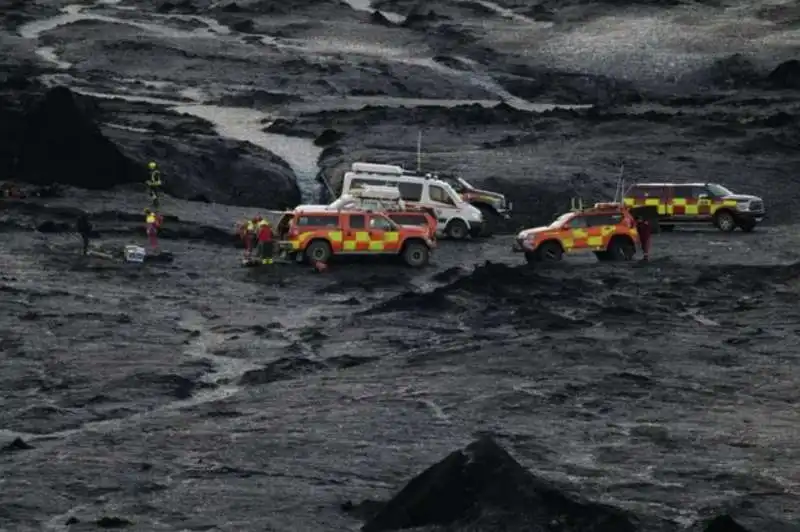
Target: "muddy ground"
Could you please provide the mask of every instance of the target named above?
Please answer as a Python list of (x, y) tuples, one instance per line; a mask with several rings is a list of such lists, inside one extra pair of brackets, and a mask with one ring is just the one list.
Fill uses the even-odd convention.
[[(521, 492), (508, 497), (545, 510), (522, 525), (483, 499), (473, 505), (490, 524), (462, 511), (446, 530), (676, 531), (690, 525), (703, 532), (779, 531), (779, 521), (800, 521), (797, 428), (798, 243), (796, 237), (798, 106), (797, 11), (792, 4), (712, 3), (673, 4), (430, 2), (354, 2), (186, 1), (107, 0), (80, 6), (71, 2), (15, 2), (4, 12), (0, 88), (0, 167), (6, 177), (91, 185), (94, 191), (66, 188), (64, 197), (2, 203), (0, 213), (0, 355), (3, 361), (1, 530), (183, 530), (256, 531), (381, 530), (402, 524), (403, 497), (397, 497), (379, 513), (343, 511), (342, 503), (389, 500), (416, 474), (480, 436), (491, 435), (524, 469), (568, 492), (620, 508), (630, 526), (602, 524), (587, 504), (565, 508)], [(239, 269), (231, 227), (244, 216), (314, 198), (319, 169), (336, 185), (342, 169), (357, 159), (414, 164), (417, 133), (423, 130), (423, 169), (450, 171), (510, 195), (518, 210), (513, 225), (544, 221), (567, 205), (569, 196), (608, 197), (624, 161), (626, 178), (713, 180), (766, 199), (771, 224), (748, 234), (698, 230), (656, 235), (653, 264), (600, 264), (585, 256), (542, 271), (524, 267), (505, 236), (459, 244), (442, 242), (431, 268), (414, 272), (393, 264), (340, 263), (322, 276), (296, 265), (257, 271)], [(137, 267), (78, 257), (79, 238), (69, 231), (80, 208), (90, 211), (104, 249), (142, 242), (141, 210), (147, 203), (136, 174), (151, 157), (161, 161), (170, 195), (164, 202), (163, 246), (178, 257), (172, 265)], [(48, 87), (69, 86), (77, 103), (62, 114), (37, 112)], [(420, 506), (443, 507), (446, 494), (426, 492), (423, 480), (408, 486)], [(703, 518), (730, 513), (728, 505), (766, 518), (702, 524)], [(443, 486), (454, 486), (465, 477), (445, 467)], [(518, 474), (484, 484), (522, 486)]]
[[(35, 233), (6, 226), (2, 256), (3, 420), (6, 441), (20, 436), (28, 447), (4, 452), (1, 526), (13, 530), (91, 530), (103, 516), (127, 520), (131, 530), (352, 530), (360, 521), (338, 507), (347, 500), (388, 499), (411, 477), (480, 434), (492, 434), (525, 467), (580, 494), (643, 516), (658, 516), (686, 524), (726, 504), (744, 505), (786, 520), (799, 519), (796, 427), (798, 254), (784, 244), (793, 228), (771, 228), (747, 235), (695, 230), (657, 235), (653, 264), (600, 265), (587, 256), (540, 272), (526, 268), (505, 237), (465, 244), (442, 243), (430, 268), (417, 272), (393, 265), (338, 264), (323, 276), (294, 265), (261, 272), (240, 269), (232, 243), (210, 237), (212, 227), (224, 233), (226, 217), (248, 215), (247, 210), (200, 214), (210, 228), (190, 239), (163, 239), (162, 247), (178, 255), (173, 265), (137, 267), (78, 257), (79, 239), (66, 233)], [(29, 226), (70, 221), (57, 199), (49, 206), (6, 206), (7, 216)], [(144, 241), (136, 223), (104, 216), (97, 223), (103, 248)], [(87, 195), (81, 203), (91, 209), (126, 212), (123, 202)], [(193, 204), (176, 202), (169, 207), (190, 221)]]

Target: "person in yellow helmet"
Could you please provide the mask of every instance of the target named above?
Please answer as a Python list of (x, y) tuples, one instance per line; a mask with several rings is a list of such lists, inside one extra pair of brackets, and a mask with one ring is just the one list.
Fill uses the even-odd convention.
[(146, 230), (151, 246), (155, 252), (158, 250), (158, 243), (157, 234), (162, 222), (162, 217), (149, 209), (144, 210), (146, 221)]
[(148, 179), (145, 183), (148, 188), (152, 202), (154, 207), (158, 207), (159, 203), (159, 193), (162, 186), (161, 174), (156, 163), (152, 161), (148, 163), (148, 168), (150, 173)]

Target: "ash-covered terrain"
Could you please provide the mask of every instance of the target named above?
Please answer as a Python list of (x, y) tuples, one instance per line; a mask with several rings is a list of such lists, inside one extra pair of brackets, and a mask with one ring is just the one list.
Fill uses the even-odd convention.
[[(0, 202), (0, 355), (2, 362), (0, 530), (264, 531), (393, 530), (600, 532), (786, 532), (800, 529), (798, 417), (798, 165), (798, 10), (792, 2), (465, 2), (209, 1), (104, 0), (96, 2), (9, 2), (0, 14), (0, 180), (19, 183), (30, 197)], [(765, 198), (771, 223), (751, 234), (686, 231), (656, 235), (651, 264), (599, 264), (585, 257), (533, 271), (511, 252), (508, 237), (440, 244), (430, 268), (414, 272), (393, 264), (339, 263), (324, 275), (294, 264), (258, 271), (240, 269), (232, 226), (244, 217), (317, 199), (322, 175), (335, 189), (347, 164), (360, 160), (415, 165), (418, 132), (423, 137), (423, 169), (454, 173), (510, 196), (517, 211), (511, 225), (537, 223), (568, 207), (570, 197), (609, 198), (623, 162), (626, 179), (712, 180)], [(144, 168), (150, 159), (160, 162), (166, 185), (162, 247), (176, 255), (174, 264), (140, 267), (80, 256), (74, 222), (81, 209), (91, 213), (100, 250), (143, 242)]]

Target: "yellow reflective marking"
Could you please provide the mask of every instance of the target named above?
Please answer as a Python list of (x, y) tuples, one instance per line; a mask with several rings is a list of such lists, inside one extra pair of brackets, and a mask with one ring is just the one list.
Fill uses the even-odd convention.
[(384, 248), (384, 243), (381, 241), (371, 241), (369, 245), (369, 250), (372, 251), (382, 251)]
[(589, 236), (588, 231), (585, 229), (574, 229), (572, 232), (572, 237), (575, 238), (585, 238)]
[(354, 251), (356, 248), (356, 241), (353, 240), (343, 241), (343, 251)]
[(686, 199), (682, 198), (674, 198), (672, 201), (673, 205), (677, 205), (679, 206), (686, 205), (687, 202)]
[(368, 242), (370, 241), (370, 237), (368, 232), (356, 232), (356, 241), (359, 242)]
[(386, 232), (384, 236), (384, 241), (387, 242), (395, 242), (399, 241), (399, 233), (397, 232)]
[(601, 246), (603, 241), (603, 237), (601, 236), (593, 236), (588, 238), (587, 243), (588, 246)]
[(570, 238), (570, 239), (564, 238), (566, 239), (562, 239), (562, 244), (565, 249), (569, 249), (573, 247), (574, 247), (574, 240)]
[(606, 225), (608, 226), (602, 226), (601, 231), (603, 235), (609, 235), (614, 233), (615, 231), (615, 226), (611, 225)]
[(659, 205), (661, 199), (657, 198), (647, 198), (645, 201), (645, 205), (648, 206), (655, 206)]
[(329, 238), (334, 242), (341, 242), (342, 240), (342, 232), (340, 231), (331, 231), (333, 232), (329, 232)]
[(685, 214), (690, 215), (695, 215), (699, 214), (699, 209), (698, 205), (686, 205), (685, 210)]

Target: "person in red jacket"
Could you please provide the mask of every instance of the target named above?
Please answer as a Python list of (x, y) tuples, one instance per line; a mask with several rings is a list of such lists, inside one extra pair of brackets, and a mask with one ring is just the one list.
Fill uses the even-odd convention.
[(268, 221), (257, 217), (256, 222), (257, 246), (257, 256), (265, 265), (273, 263), (273, 233), (271, 225)]
[(163, 219), (159, 214), (154, 212), (149, 209), (144, 210), (146, 217), (146, 230), (151, 246), (154, 251), (158, 251), (158, 242), (157, 233), (162, 223)]
[(641, 215), (636, 218), (636, 227), (640, 242), (643, 254), (643, 261), (648, 262), (650, 253), (652, 229), (650, 221)]

